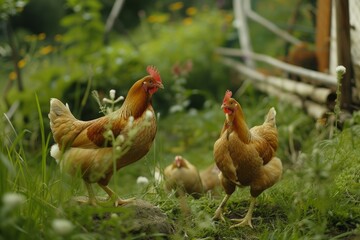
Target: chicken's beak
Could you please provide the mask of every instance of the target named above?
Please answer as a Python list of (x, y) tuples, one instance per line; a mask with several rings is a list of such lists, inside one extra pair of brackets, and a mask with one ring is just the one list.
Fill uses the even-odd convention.
[(158, 88), (164, 89), (164, 87), (162, 83), (160, 81), (157, 85)]
[(234, 112), (232, 110), (228, 108), (226, 104), (222, 104), (221, 107), (221, 108), (225, 114), (231, 114)]
[(175, 164), (177, 168), (180, 168), (181, 166), (181, 161), (182, 161), (180, 156), (176, 156), (175, 159)]

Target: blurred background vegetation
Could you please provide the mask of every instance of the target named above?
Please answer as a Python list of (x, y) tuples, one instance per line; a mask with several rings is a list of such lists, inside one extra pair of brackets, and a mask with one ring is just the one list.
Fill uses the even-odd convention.
[[(31, 129), (30, 142), (36, 146), (39, 131), (33, 123), (38, 117), (34, 95), (38, 96), (43, 116), (48, 112), (48, 101), (52, 96), (69, 103), (76, 117), (86, 120), (99, 116), (96, 102), (88, 99), (90, 90), (99, 90), (101, 97), (111, 89), (115, 89), (123, 96), (133, 82), (143, 76), (146, 64), (158, 66), (167, 88), (162, 95), (156, 96), (154, 101), (158, 111), (165, 116), (172, 110), (202, 109), (206, 102), (221, 99), (226, 88), (237, 88), (240, 84), (221, 63), (219, 56), (214, 54), (214, 49), (219, 46), (238, 47), (237, 34), (233, 24), (232, 2), (218, 0), (205, 2), (201, 1), (125, 1), (122, 9), (107, 40), (104, 31), (106, 22), (114, 1), (90, 0), (86, 1), (74, 0), (30, 0), (2, 0), (0, 7), (2, 25), (0, 39), (0, 71), (2, 95), (0, 106), (1, 111), (13, 113), (16, 108), (16, 114), (10, 116), (16, 129)], [(285, 43), (255, 24), (250, 22), (254, 50), (276, 56), (284, 55)], [(254, 9), (285, 29), (289, 18), (294, 10), (292, 5), (285, 1), (277, 0), (274, 4), (252, 1)], [(302, 15), (301, 25), (292, 31), (301, 39), (306, 40), (314, 36), (311, 14), (314, 1), (306, 1)]]
[[(77, 223), (78, 234), (90, 234), (92, 230), (87, 229), (78, 222), (77, 215), (67, 209), (66, 200), (85, 191), (80, 181), (72, 181), (61, 175), (55, 161), (49, 157), (49, 147), (53, 142), (47, 117), (50, 98), (55, 97), (67, 102), (76, 117), (85, 120), (101, 116), (97, 103), (91, 96), (91, 90), (97, 90), (102, 98), (112, 89), (125, 96), (132, 83), (144, 76), (147, 65), (154, 65), (159, 69), (166, 89), (154, 95), (154, 108), (159, 114), (158, 133), (154, 146), (142, 164), (133, 164), (111, 181), (119, 195), (135, 195), (152, 201), (162, 206), (170, 217), (179, 219), (178, 202), (168, 196), (152, 197), (146, 194), (148, 190), (135, 187), (136, 177), (142, 175), (152, 179), (155, 167), (167, 166), (176, 154), (183, 155), (200, 168), (206, 167), (213, 162), (212, 151), (213, 145), (221, 129), (224, 117), (219, 107), (226, 89), (231, 89), (243, 107), (250, 126), (261, 123), (270, 106), (276, 106), (280, 138), (279, 156), (285, 165), (284, 179), (275, 190), (271, 189), (260, 198), (259, 211), (277, 215), (266, 224), (260, 225), (259, 232), (247, 229), (239, 232), (230, 231), (224, 223), (215, 229), (209, 220), (219, 200), (205, 198), (196, 202), (190, 199), (194, 213), (181, 230), (187, 232), (190, 237), (222, 239), (221, 229), (228, 229), (223, 233), (235, 238), (252, 239), (326, 239), (330, 236), (351, 236), (359, 225), (359, 207), (354, 207), (360, 200), (354, 196), (359, 193), (359, 176), (354, 176), (359, 169), (358, 158), (354, 149), (359, 145), (359, 118), (356, 114), (347, 125), (349, 130), (335, 139), (328, 139), (329, 127), (316, 128), (315, 121), (290, 105), (258, 92), (222, 64), (219, 56), (214, 53), (216, 47), (239, 47), (237, 32), (233, 25), (232, 2), (223, 0), (199, 1), (156, 1), (136, 0), (126, 1), (107, 40), (105, 33), (105, 24), (114, 2), (109, 0), (0, 0), (1, 33), (0, 38), (0, 87), (1, 91), (0, 110), (4, 114), (0, 123), (1, 160), (0, 195), (8, 191), (15, 191), (24, 194), (28, 200), (27, 207), (18, 211), (22, 217), (11, 218), (13, 222), (0, 224), (0, 232), (11, 225), (13, 230), (2, 236), (27, 240), (32, 229), (37, 239), (54, 237), (54, 232), (45, 229), (51, 224), (46, 220), (61, 216)], [(281, 0), (267, 1), (253, 0), (252, 9), (286, 30), (295, 6), (292, 1)], [(254, 51), (277, 57), (285, 56), (287, 44), (257, 24), (250, 22), (250, 32)], [(314, 41), (314, 24), (313, 20), (315, 1), (308, 0), (302, 6), (299, 25), (293, 26), (292, 33), (299, 39), (310, 42)], [(243, 207), (247, 206), (247, 194), (237, 194), (229, 207), (233, 209), (240, 199), (244, 201)], [(99, 235), (115, 239), (108, 231), (99, 231)], [(91, 211), (82, 213), (84, 217), (92, 215)], [(346, 158), (336, 159), (347, 151)]]

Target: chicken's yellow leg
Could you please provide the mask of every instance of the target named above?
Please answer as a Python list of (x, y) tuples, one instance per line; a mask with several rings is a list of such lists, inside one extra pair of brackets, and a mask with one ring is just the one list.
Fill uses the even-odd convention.
[(232, 219), (232, 221), (234, 221), (239, 222), (239, 223), (232, 225), (231, 228), (235, 227), (249, 225), (252, 229), (253, 227), (251, 221), (252, 220), (252, 216), (256, 200), (256, 198), (255, 197), (251, 197), (250, 206), (248, 210), (248, 211), (243, 219)]
[(88, 197), (82, 196), (74, 197), (73, 200), (79, 203), (84, 204), (89, 204), (95, 206), (97, 206), (97, 200), (95, 196), (94, 192), (90, 183), (85, 182), (85, 185), (87, 189), (88, 193)]
[(92, 187), (90, 183), (85, 182), (85, 184), (89, 194), (89, 198), (88, 203), (95, 206), (97, 205), (97, 201)]
[(230, 197), (232, 195), (227, 194), (223, 199), (219, 206), (215, 212), (215, 214), (213, 218), (211, 219), (215, 220), (219, 219), (223, 221), (225, 221), (224, 216), (223, 218), (222, 210), (226, 203)]
[(111, 200), (114, 200), (115, 207), (126, 204), (132, 202), (135, 198), (126, 199), (122, 199), (118, 197), (116, 193), (107, 186), (103, 185), (102, 186), (99, 182), (98, 184), (109, 196)]

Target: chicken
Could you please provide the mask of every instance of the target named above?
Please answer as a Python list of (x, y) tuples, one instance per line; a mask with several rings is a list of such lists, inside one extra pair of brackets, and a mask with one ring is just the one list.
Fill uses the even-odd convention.
[[(311, 50), (307, 43), (303, 42), (299, 44), (295, 45), (293, 49), (289, 52), (289, 54), (286, 58), (286, 62), (290, 64), (308, 69), (317, 71), (319, 67), (319, 64), (316, 52), (313, 50)], [(305, 78), (295, 74), (290, 73), (289, 76), (290, 79), (299, 80), (305, 80), (309, 80)]]
[(198, 199), (203, 192), (203, 188), (199, 173), (199, 172), (195, 166), (181, 156), (176, 156), (172, 164), (171, 164), (164, 169), (165, 190), (170, 191), (175, 190), (177, 196), (182, 196), (186, 193), (191, 195)]
[(215, 189), (220, 186), (220, 184), (219, 175), (220, 171), (216, 165), (217, 164), (211, 164), (210, 166), (200, 172), (200, 177), (202, 181), (203, 189), (204, 187), (204, 192), (211, 191)]
[(109, 195), (109, 199), (117, 206), (132, 201), (119, 198), (108, 186), (110, 180), (115, 171), (139, 160), (147, 154), (155, 137), (157, 129), (156, 118), (152, 105), (152, 96), (158, 89), (163, 87), (160, 75), (156, 68), (152, 66), (148, 66), (146, 71), (150, 74), (135, 82), (128, 92), (127, 96), (122, 105), (119, 109), (105, 116), (89, 121), (82, 121), (75, 118), (72, 114), (67, 106), (57, 99), (51, 99), (49, 116), (51, 129), (55, 143), (52, 147), (50, 152), (51, 156), (55, 158), (60, 165), (61, 170), (64, 170), (72, 174), (80, 173), (84, 181), (88, 191), (89, 197), (88, 203), (95, 205), (101, 202), (96, 198), (92, 188), (92, 183), (96, 183)]
[(224, 220), (222, 212), (223, 208), (233, 192), (235, 191), (236, 187), (250, 187), (251, 201), (248, 211), (243, 219), (233, 219), (239, 223), (232, 226), (233, 227), (248, 225), (252, 227), (251, 221), (256, 199), (263, 191), (269, 188), (281, 179), (282, 171), (282, 164), (280, 159), (275, 156), (278, 145), (278, 136), (275, 117), (276, 113), (274, 108), (270, 109), (263, 124), (249, 129), (246, 123), (243, 111), (239, 103), (235, 99), (231, 98), (232, 92), (227, 90), (221, 107), (226, 115), (226, 119), (222, 129), (220, 137), (214, 144), (214, 157), (216, 164), (221, 172), (219, 175), (221, 183), (225, 191), (226, 195), (217, 209), (213, 218)]

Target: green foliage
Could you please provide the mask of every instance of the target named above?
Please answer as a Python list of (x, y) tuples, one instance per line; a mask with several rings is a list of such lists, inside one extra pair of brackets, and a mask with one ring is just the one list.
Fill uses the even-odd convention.
[[(222, 95), (225, 89), (225, 85), (219, 88), (219, 80), (226, 79), (226, 74), (223, 66), (219, 62), (218, 56), (214, 54), (214, 49), (223, 43), (227, 32), (227, 28), (229, 23), (225, 21), (225, 13), (213, 10), (203, 10), (197, 14), (191, 22), (187, 23), (174, 23), (166, 24), (158, 23), (150, 25), (146, 22), (143, 22), (143, 29), (148, 29), (147, 33), (142, 32), (137, 34), (137, 39), (141, 39), (140, 50), (144, 62), (158, 66), (166, 83), (173, 84), (169, 81), (172, 79), (171, 67), (177, 63), (184, 63), (189, 60), (193, 63), (192, 71), (189, 73), (187, 87), (193, 89), (199, 89), (208, 90), (216, 94)], [(150, 38), (156, 38), (152, 41), (148, 41)], [(162, 57), (166, 52), (166, 58)]]
[(3, 20), (7, 21), (10, 17), (15, 15), (23, 10), (28, 1), (26, 0), (1, 0), (0, 3), (0, 19)]
[(64, 17), (61, 22), (63, 26), (67, 29), (63, 40), (67, 47), (66, 51), (65, 51), (68, 55), (77, 57), (80, 60), (86, 60), (89, 55), (91, 56), (91, 53), (95, 52), (102, 47), (102, 37), (104, 29), (104, 25), (103, 25), (100, 12), (101, 8), (101, 4), (100, 1), (96, 0), (83, 1), (79, 0), (68, 0), (67, 5), (72, 12), (72, 14), (69, 14)]

